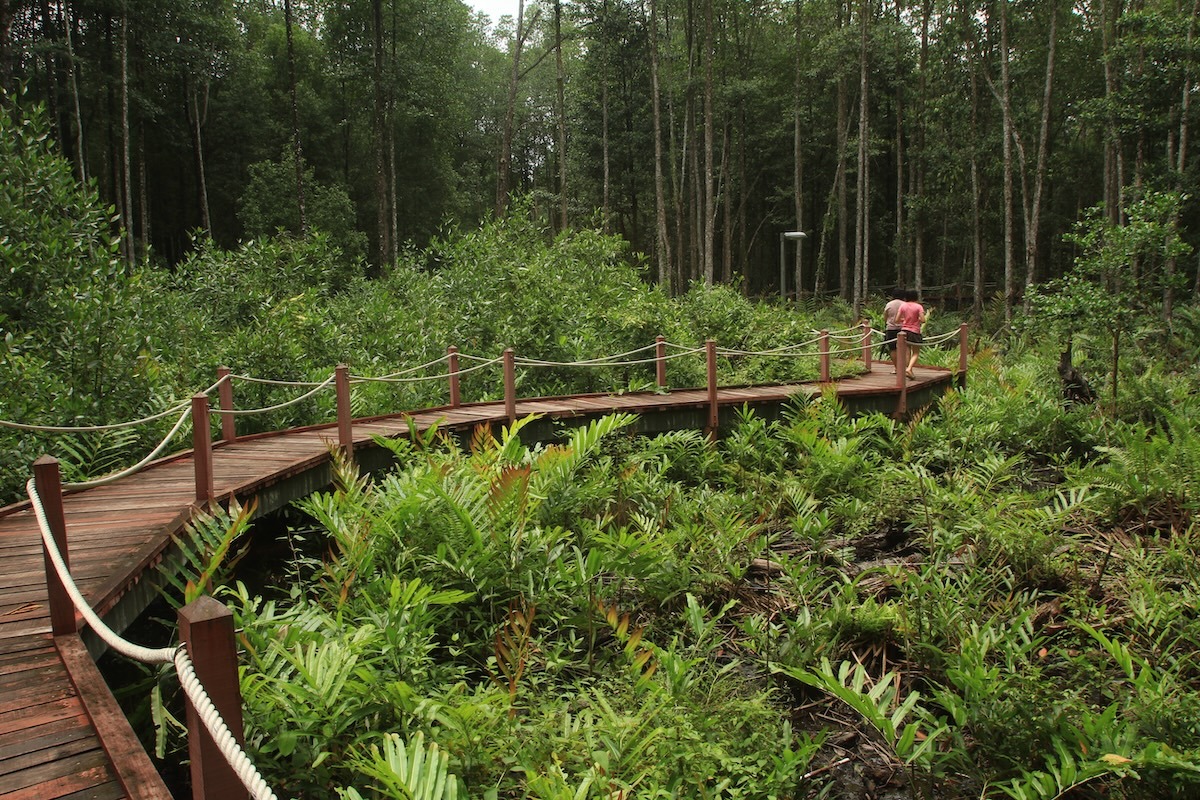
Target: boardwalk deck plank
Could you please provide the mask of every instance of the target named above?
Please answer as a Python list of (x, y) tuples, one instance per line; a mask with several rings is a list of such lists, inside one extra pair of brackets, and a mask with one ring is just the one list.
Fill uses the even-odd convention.
[[(77, 636), (51, 638), (40, 533), (27, 503), (0, 511), (0, 800), (122, 800), (169, 796), (116, 707)], [(161, 459), (128, 479), (64, 496), (71, 567), (84, 594), (102, 614), (157, 561), (173, 535), (182, 530), (192, 511), (196, 492), (190, 451)], [(284, 432), (244, 435), (231, 442), (213, 443), (213, 482), (218, 498), (247, 497), (325, 464), (339, 437), (337, 426), (329, 424)], [(708, 409), (709, 397), (704, 386), (657, 392), (520, 399), (515, 406), (518, 416), (536, 414), (550, 419), (589, 418), (612, 412), (655, 413)], [(504, 402), (492, 401), (358, 420), (352, 426), (356, 449), (373, 446), (372, 437), (405, 437), (413, 430), (469, 431), (479, 425), (508, 424)], [(823, 390), (811, 384), (721, 388), (717, 402), (726, 409), (782, 402), (796, 395), (814, 395)], [(841, 397), (898, 396), (896, 378), (888, 362), (874, 362), (870, 372), (837, 385)], [(950, 383), (949, 371), (920, 367), (908, 391)], [(100, 743), (102, 738), (123, 765), (121, 780)], [(119, 718), (120, 725), (92, 723), (93, 715)]]

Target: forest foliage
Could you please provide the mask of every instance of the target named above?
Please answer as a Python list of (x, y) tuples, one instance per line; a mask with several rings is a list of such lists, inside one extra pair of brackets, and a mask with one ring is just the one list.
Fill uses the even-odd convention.
[[(973, 303), (977, 316), (992, 295), (1019, 306), (1032, 285), (1063, 275), (1080, 251), (1068, 234), (1085, 209), (1099, 207), (1112, 224), (1146, 192), (1174, 193), (1183, 240), (1196, 245), (1195, 97), (1200, 51), (1195, 0), (1044, 2), (973, 0), (528, 0), (515, 18), (487, 21), (460, 0), (411, 0), (182, 2), (175, 0), (47, 3), (13, 0), (0, 6), (0, 88), (23, 87), (50, 110), (50, 136), (120, 218), (124, 259), (177, 264), (209, 237), (225, 249), (276, 230), (321, 230), (376, 275), (404, 262), (404, 242), (426, 246), (448, 225), (472, 228), (488, 215), (505, 216), (514, 197), (531, 197), (538, 222), (560, 232), (597, 223), (649, 258), (651, 277), (670, 293), (684, 293), (692, 282), (740, 284), (752, 293), (835, 295), (857, 307), (869, 295), (897, 281)], [(1196, 290), (1196, 263), (1172, 263), (1164, 291)], [(778, 238), (792, 229), (809, 233), (797, 248)]]
[[(1078, 256), (1008, 327), (1002, 299), (986, 307), (966, 386), (911, 420), (847, 416), (831, 397), (795, 405), (773, 423), (747, 413), (718, 440), (687, 430), (647, 439), (627, 434), (628, 418), (607, 417), (552, 444), (522, 440), (524, 422), (459, 441), (433, 433), (390, 443), (400, 468), (370, 479), (342, 464), (336, 486), (297, 505), (307, 521), (288, 533), (295, 550), (272, 593), (251, 592), (221, 559), (248, 520), (237, 508), (199, 526), (203, 538), (190, 552), (195, 573), (167, 583), (177, 602), (213, 577), (241, 628), (248, 745), (274, 785), (292, 796), (561, 798), (664, 797), (838, 797), (837, 791), (901, 784), (910, 796), (1189, 798), (1200, 774), (1200, 679), (1194, 657), (1200, 448), (1194, 355), (1200, 340), (1200, 310), (1188, 303), (1164, 314), (1186, 245), (1180, 224), (1181, 195), (1169, 192), (1131, 199), (1116, 221), (1097, 211), (1073, 227)], [(532, 197), (479, 228), (447, 224), (377, 277), (328, 233), (255, 237), (229, 248), (202, 234), (174, 266), (124, 261), (110, 210), (52, 146), (53, 121), (42, 108), (1, 105), (0, 246), (4, 247), (0, 420), (48, 424), (115, 422), (166, 409), (212, 382), (218, 365), (267, 378), (323, 380), (339, 361), (376, 375), (441, 356), (450, 344), (491, 357), (508, 345), (540, 358), (567, 361), (644, 347), (658, 333), (687, 346), (709, 338), (750, 351), (856, 322), (847, 304), (756, 304), (733, 287), (696, 285), (675, 297), (653, 282), (653, 269), (626, 238), (596, 230), (547, 228)], [(3, 487), (13, 497), (37, 454), (54, 447), (71, 478), (98, 474), (140, 452), (163, 431), (47, 437), (4, 429)], [(553, 370), (525, 374), (522, 394), (645, 388), (650, 374)], [(356, 414), (441, 403), (440, 389), (373, 387), (355, 394)], [(1102, 401), (1065, 404), (1055, 364), (1066, 345)], [(331, 418), (324, 399), (255, 422), (266, 429)], [(763, 380), (762, 362), (723, 363), (723, 378)], [(466, 388), (475, 398), (498, 396), (497, 381), (478, 376)], [(679, 365), (671, 384), (701, 384), (699, 364)], [(169, 743), (168, 683), (154, 712)], [(937, 311), (934, 331), (956, 328), (957, 317)]]

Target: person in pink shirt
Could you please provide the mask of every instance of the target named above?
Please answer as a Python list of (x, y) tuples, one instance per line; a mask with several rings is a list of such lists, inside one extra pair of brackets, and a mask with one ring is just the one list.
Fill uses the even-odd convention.
[(905, 373), (908, 378), (914, 378), (913, 369), (917, 362), (921, 345), (923, 341), (922, 334), (924, 324), (927, 316), (924, 307), (917, 301), (918, 293), (912, 290), (907, 290), (904, 294), (904, 301), (897, 310), (896, 317), (900, 330), (906, 334), (908, 349), (908, 362), (905, 366)]

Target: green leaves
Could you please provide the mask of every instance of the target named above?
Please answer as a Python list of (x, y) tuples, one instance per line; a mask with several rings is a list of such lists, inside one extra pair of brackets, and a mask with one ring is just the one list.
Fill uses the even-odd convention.
[[(425, 745), (423, 733), (417, 732), (407, 743), (397, 734), (385, 734), (382, 746), (371, 744), (369, 756), (356, 761), (357, 768), (374, 780), (374, 795), (402, 800), (457, 800), (459, 783), (457, 778), (449, 772), (449, 755), (439, 749), (437, 743)], [(348, 800), (362, 800), (362, 795), (354, 788), (338, 788), (339, 796)]]
[[(814, 671), (784, 667), (775, 669), (840, 700), (857, 712), (899, 759), (907, 765), (928, 766), (933, 760), (935, 741), (948, 730), (946, 724), (935, 722), (929, 713), (919, 707), (920, 693), (915, 690), (901, 697), (899, 687), (899, 673), (889, 672), (876, 679), (871, 679), (862, 664), (843, 661), (835, 672), (828, 659), (823, 658), (819, 668)], [(915, 709), (925, 724), (905, 721)]]

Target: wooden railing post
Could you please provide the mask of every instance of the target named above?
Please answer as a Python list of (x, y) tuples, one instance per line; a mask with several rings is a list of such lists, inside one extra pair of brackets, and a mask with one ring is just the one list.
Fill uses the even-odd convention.
[(212, 441), (210, 422), (210, 409), (208, 397), (204, 394), (195, 394), (192, 399), (191, 409), (193, 428), (193, 454), (195, 485), (195, 500), (198, 505), (205, 506), (211, 502), (215, 494), (214, 489)]
[(902, 418), (907, 412), (907, 387), (906, 372), (908, 364), (908, 350), (907, 333), (902, 330), (897, 334), (896, 365), (896, 384), (899, 391), (895, 417)]
[(862, 340), (862, 352), (863, 366), (866, 371), (870, 373), (872, 366), (871, 348), (872, 346), (872, 330), (871, 326), (867, 321), (862, 324), (863, 335)]
[(656, 384), (661, 389), (665, 389), (667, 385), (666, 378), (665, 343), (665, 337), (661, 335), (657, 335), (655, 340), (656, 344), (655, 348), (656, 358)]
[(456, 408), (461, 405), (458, 348), (452, 345), (447, 348), (448, 356), (449, 390), (450, 396), (450, 406)]
[(819, 344), (820, 354), (820, 377), (819, 379), (821, 383), (829, 383), (831, 376), (830, 359), (829, 330), (822, 329), (820, 332)]
[[(242, 701), (238, 679), (237, 651), (232, 613), (222, 604), (206, 594), (178, 611), (179, 636), (186, 647), (197, 677), (222, 718), (239, 744), (244, 744)], [(236, 773), (228, 763), (189, 700), (186, 705), (186, 712), (192, 791), (193, 800), (240, 800), (250, 796)]]
[(503, 371), (504, 391), (505, 413), (510, 425), (514, 423), (516, 419), (515, 359), (513, 348), (506, 348), (503, 352)]
[(221, 421), (222, 439), (226, 442), (236, 441), (236, 428), (234, 415), (230, 413), (233, 409), (233, 391), (231, 371), (227, 366), (219, 366), (218, 371), (219, 384), (218, 389), (219, 405), (222, 412)]
[(967, 323), (961, 323), (959, 331), (959, 367), (957, 379), (957, 383), (960, 388), (965, 388), (967, 379), (968, 361), (968, 344), (969, 336)]
[(719, 426), (717, 383), (717, 365), (716, 342), (712, 338), (705, 341), (706, 361), (707, 395), (709, 405), (708, 434), (714, 435)]
[[(43, 455), (35, 461), (33, 466), (35, 483), (52, 537), (62, 557), (64, 564), (69, 568), (69, 555), (62, 496), (61, 474), (58, 460), (48, 455)], [(76, 614), (73, 602), (55, 568), (44, 542), (43, 548), (52, 632), (54, 636), (75, 633), (77, 629)]]
[(346, 456), (352, 457), (354, 444), (353, 440), (351, 395), (348, 364), (339, 364), (335, 369), (335, 381), (338, 435), (339, 446)]

